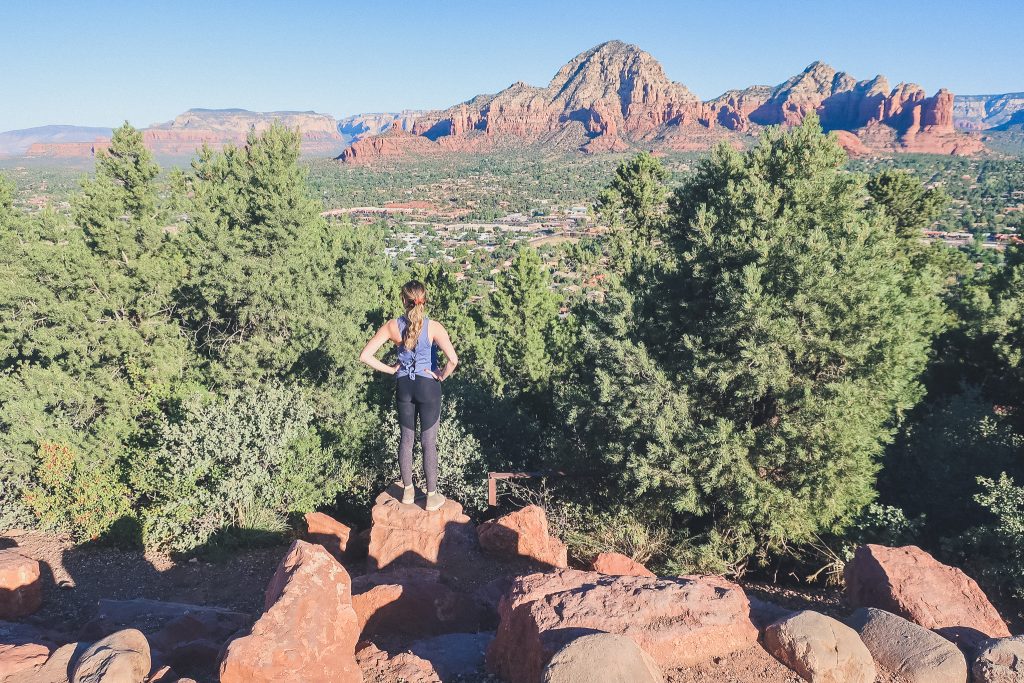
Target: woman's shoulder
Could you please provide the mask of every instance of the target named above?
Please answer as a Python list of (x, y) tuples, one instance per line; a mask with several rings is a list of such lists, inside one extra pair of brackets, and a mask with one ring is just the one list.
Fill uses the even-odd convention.
[(429, 335), (432, 340), (438, 335), (447, 333), (446, 328), (438, 321), (428, 318), (428, 331)]
[(389, 333), (390, 338), (397, 343), (401, 341), (402, 335), (402, 329), (405, 324), (404, 316), (389, 320), (385, 325)]

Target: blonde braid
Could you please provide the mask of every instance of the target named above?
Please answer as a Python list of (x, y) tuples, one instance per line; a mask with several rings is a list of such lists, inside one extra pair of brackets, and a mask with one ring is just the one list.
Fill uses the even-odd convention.
[(401, 298), (406, 311), (407, 324), (403, 336), (402, 343), (407, 350), (414, 350), (421, 333), (425, 317), (426, 291), (424, 285), (418, 281), (412, 280), (403, 285), (401, 292)]

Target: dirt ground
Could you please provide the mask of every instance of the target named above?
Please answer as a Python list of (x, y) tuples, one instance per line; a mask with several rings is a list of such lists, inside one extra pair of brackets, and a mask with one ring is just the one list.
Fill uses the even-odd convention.
[(74, 639), (79, 628), (92, 617), (100, 598), (123, 599), (145, 598), (192, 604), (214, 605), (254, 614), (262, 609), (264, 589), (284, 551), (284, 546), (249, 549), (220, 558), (216, 562), (197, 560), (177, 563), (165, 556), (96, 545), (77, 546), (68, 538), (57, 535), (28, 531), (8, 531), (0, 536), (0, 547), (16, 547), (21, 553), (40, 561), (43, 565), (44, 591), (43, 607), (26, 621)]
[[(68, 537), (31, 531), (10, 531), (0, 534), (0, 548), (17, 547), (20, 552), (41, 561), (44, 567), (44, 604), (41, 610), (23, 621), (48, 629), (67, 641), (76, 640), (79, 629), (93, 616), (99, 598), (124, 599), (144, 598), (228, 608), (258, 616), (263, 606), (263, 592), (287, 545), (242, 549), (211, 559), (176, 561), (168, 556), (94, 545), (76, 546)], [(667, 683), (798, 683), (801, 679), (757, 646), (695, 668), (665, 672)], [(745, 587), (750, 596), (791, 609), (814, 609), (840, 618), (847, 612), (836, 589), (799, 590), (760, 583), (748, 583)], [(509, 571), (531, 572), (529, 565), (511, 568), (508, 564), (477, 560), (452, 570), (450, 580), (454, 587), (468, 592)], [(355, 560), (346, 564), (352, 575), (364, 573), (364, 562)], [(459, 683), (471, 683), (496, 680), (482, 672), (476, 677), (461, 679)], [(890, 677), (879, 677), (879, 683), (893, 683)]]

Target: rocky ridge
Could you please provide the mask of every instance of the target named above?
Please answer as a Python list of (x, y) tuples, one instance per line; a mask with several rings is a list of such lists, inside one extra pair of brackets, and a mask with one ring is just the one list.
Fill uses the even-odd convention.
[(954, 121), (957, 128), (965, 131), (998, 130), (1024, 124), (1024, 92), (990, 95), (956, 96), (954, 100)]
[[(670, 79), (657, 59), (636, 46), (612, 40), (579, 54), (561, 68), (544, 88), (518, 82), (495, 94), (480, 95), (443, 110), (364, 113), (338, 119), (314, 112), (253, 112), (241, 109), (190, 109), (170, 121), (143, 129), (145, 144), (160, 156), (190, 156), (205, 144), (217, 150), (227, 144), (242, 144), (251, 128), (259, 132), (276, 120), (301, 131), (304, 154), (335, 156), (348, 163), (366, 163), (381, 159), (486, 151), (528, 145), (590, 153), (631, 149), (705, 150), (722, 139), (743, 146), (766, 125), (795, 125), (813, 111), (851, 154), (920, 153), (974, 155), (986, 150), (977, 131), (1000, 130), (1024, 124), (1024, 93), (956, 97), (945, 88), (930, 96), (915, 83), (890, 84), (884, 76), (861, 81), (818, 60), (778, 86), (758, 85), (728, 91), (704, 102), (681, 84)], [(61, 126), (0, 133), (0, 154), (34, 157), (90, 157), (109, 144), (108, 130)]]
[(62, 125), (50, 125), (25, 129), (8, 131), (0, 133), (0, 157), (13, 156), (11, 157), (24, 156), (33, 145), (68, 145), (77, 146), (83, 143), (87, 144), (108, 139), (113, 131), (109, 128)]
[[(535, 552), (560, 545), (534, 507), (511, 513), (495, 523), (520, 535), (517, 544), (474, 545), (484, 539), (454, 500), (440, 514), (400, 504), (386, 491), (376, 501), (368, 546), (359, 551), (350, 527), (319, 513), (309, 516), (306, 540), (294, 540), (267, 586), (262, 613), (251, 616), (217, 608), (144, 600), (101, 601), (99, 612), (73, 643), (42, 631), (23, 621), (37, 601), (9, 603), (0, 623), (0, 683), (195, 683), (174, 672), (206, 662), (207, 681), (360, 683), (437, 683), (499, 679), (511, 683), (639, 682), (752, 680), (725, 668), (736, 658), (762, 662), (760, 681), (808, 680), (823, 683), (967, 683), (970, 669), (974, 683), (1021, 680), (1024, 650), (975, 583), (960, 571), (942, 564), (917, 547), (864, 546), (847, 567), (849, 616), (792, 610), (749, 597), (742, 586), (716, 575), (656, 576), (624, 556), (595, 558), (594, 567), (609, 567), (610, 572), (555, 567)], [(39, 571), (18, 549), (1, 550), (0, 591), (38, 595)], [(496, 557), (503, 574), (472, 590), (464, 580)], [(965, 628), (979, 637), (971, 642), (960, 637)]]
[(953, 94), (944, 89), (930, 97), (919, 85), (902, 83), (892, 87), (882, 75), (862, 82), (821, 62), (814, 62), (798, 75), (775, 87), (760, 85), (728, 92), (704, 103), (683, 85), (669, 79), (658, 61), (637, 46), (611, 40), (582, 53), (561, 68), (545, 88), (518, 82), (493, 95), (480, 95), (447, 109), (420, 114), (406, 136), (395, 136), (391, 130), (387, 142), (367, 137), (353, 143), (339, 158), (344, 162), (360, 163), (382, 158), (490, 149), (509, 144), (573, 143), (583, 152), (620, 151), (633, 147), (684, 150), (705, 149), (719, 140), (748, 138), (766, 125), (795, 125), (812, 112), (819, 114), (825, 130), (846, 131), (856, 138), (842, 137), (850, 146), (876, 152), (912, 152), (966, 155), (982, 152), (982, 142), (953, 128)]

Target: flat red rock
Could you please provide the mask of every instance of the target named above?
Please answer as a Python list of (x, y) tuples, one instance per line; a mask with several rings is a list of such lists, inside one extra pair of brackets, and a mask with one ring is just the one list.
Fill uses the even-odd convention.
[(487, 653), (487, 669), (511, 683), (538, 683), (549, 660), (565, 644), (580, 636), (597, 632), (622, 634), (629, 637), (663, 669), (691, 666), (744, 649), (756, 643), (758, 633), (749, 616), (749, 602), (741, 587), (717, 576), (689, 576), (670, 579), (645, 577), (611, 576), (574, 570), (560, 570), (554, 572), (533, 574), (517, 579), (500, 605), (501, 620), (496, 636)]
[(419, 503), (404, 506), (400, 501), (401, 489), (394, 486), (379, 495), (371, 512), (372, 520), (368, 556), (368, 565), (371, 571), (380, 570), (392, 565), (409, 565), (434, 566), (443, 565), (453, 560), (461, 560), (476, 545), (471, 521), (459, 503), (448, 499), (438, 511), (426, 511)]

